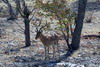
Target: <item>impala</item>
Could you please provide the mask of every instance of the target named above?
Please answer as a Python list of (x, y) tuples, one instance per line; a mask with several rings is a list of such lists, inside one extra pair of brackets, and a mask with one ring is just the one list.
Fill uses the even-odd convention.
[(45, 60), (49, 59), (49, 47), (52, 46), (53, 48), (53, 58), (55, 58), (55, 53), (56, 55), (55, 51), (55, 47), (57, 47), (57, 51), (59, 55), (60, 58), (59, 48), (58, 44), (59, 46), (58, 42), (58, 38), (59, 38), (56, 34), (51, 36), (45, 36), (43, 33), (43, 29), (47, 24), (47, 23), (39, 29), (37, 28), (41, 25), (41, 21), (38, 26), (36, 28), (36, 35), (35, 39), (41, 39), (39, 40), (43, 43), (45, 51)]

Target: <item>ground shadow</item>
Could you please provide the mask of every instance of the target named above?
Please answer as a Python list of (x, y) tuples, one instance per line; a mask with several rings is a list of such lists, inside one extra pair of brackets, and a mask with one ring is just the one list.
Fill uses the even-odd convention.
[[(50, 65), (51, 66), (52, 64), (52, 67), (53, 67), (58, 63), (65, 60), (75, 52), (75, 50), (73, 50), (69, 49), (66, 54), (62, 55), (58, 60), (48, 60), (46, 61), (42, 59), (36, 59), (35, 56), (28, 57), (26, 56), (21, 56), (11, 57), (17, 61), (14, 62), (15, 66), (18, 66), (16, 64), (20, 63), (20, 64), (24, 65), (25, 64), (30, 66), (31, 65), (33, 67), (40, 67), (38, 66), (48, 67)], [(11, 50), (14, 51), (16, 50)], [(23, 47), (22, 49), (24, 49)], [(18, 48), (17, 50), (19, 50)], [(25, 48), (26, 48), (26, 47), (25, 46)], [(20, 49), (21, 49), (21, 48), (20, 47)]]

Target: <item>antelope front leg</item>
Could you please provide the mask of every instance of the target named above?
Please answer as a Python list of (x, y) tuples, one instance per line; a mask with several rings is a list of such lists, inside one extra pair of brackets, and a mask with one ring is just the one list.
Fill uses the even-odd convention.
[(60, 60), (60, 54), (59, 49), (59, 45), (57, 43), (57, 50), (59, 58)]
[(47, 46), (47, 55), (48, 61), (50, 59), (49, 56), (49, 46)]
[(45, 50), (45, 60), (47, 60), (47, 55), (46, 52), (47, 54), (46, 47), (46, 46), (44, 46)]
[(55, 46), (53, 44), (53, 57), (55, 60)]

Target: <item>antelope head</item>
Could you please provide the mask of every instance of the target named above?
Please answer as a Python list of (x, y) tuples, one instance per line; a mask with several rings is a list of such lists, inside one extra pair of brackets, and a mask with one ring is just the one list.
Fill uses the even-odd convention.
[[(42, 33), (43, 31), (43, 28), (47, 25), (47, 21), (45, 25), (41, 26), (41, 20), (39, 21), (39, 24), (36, 26), (36, 36), (35, 39), (38, 39)], [(40, 26), (41, 26), (41, 27)], [(40, 28), (39, 28), (40, 27)]]

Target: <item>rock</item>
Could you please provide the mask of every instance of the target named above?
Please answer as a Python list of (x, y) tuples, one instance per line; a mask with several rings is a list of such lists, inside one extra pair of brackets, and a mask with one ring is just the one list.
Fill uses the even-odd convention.
[(75, 64), (68, 62), (59, 62), (61, 63), (57, 63), (56, 66), (57, 67), (86, 67), (83, 65)]
[(79, 65), (76, 67), (86, 67), (83, 65)]
[(88, 67), (95, 67), (95, 65), (93, 64), (89, 64)]

